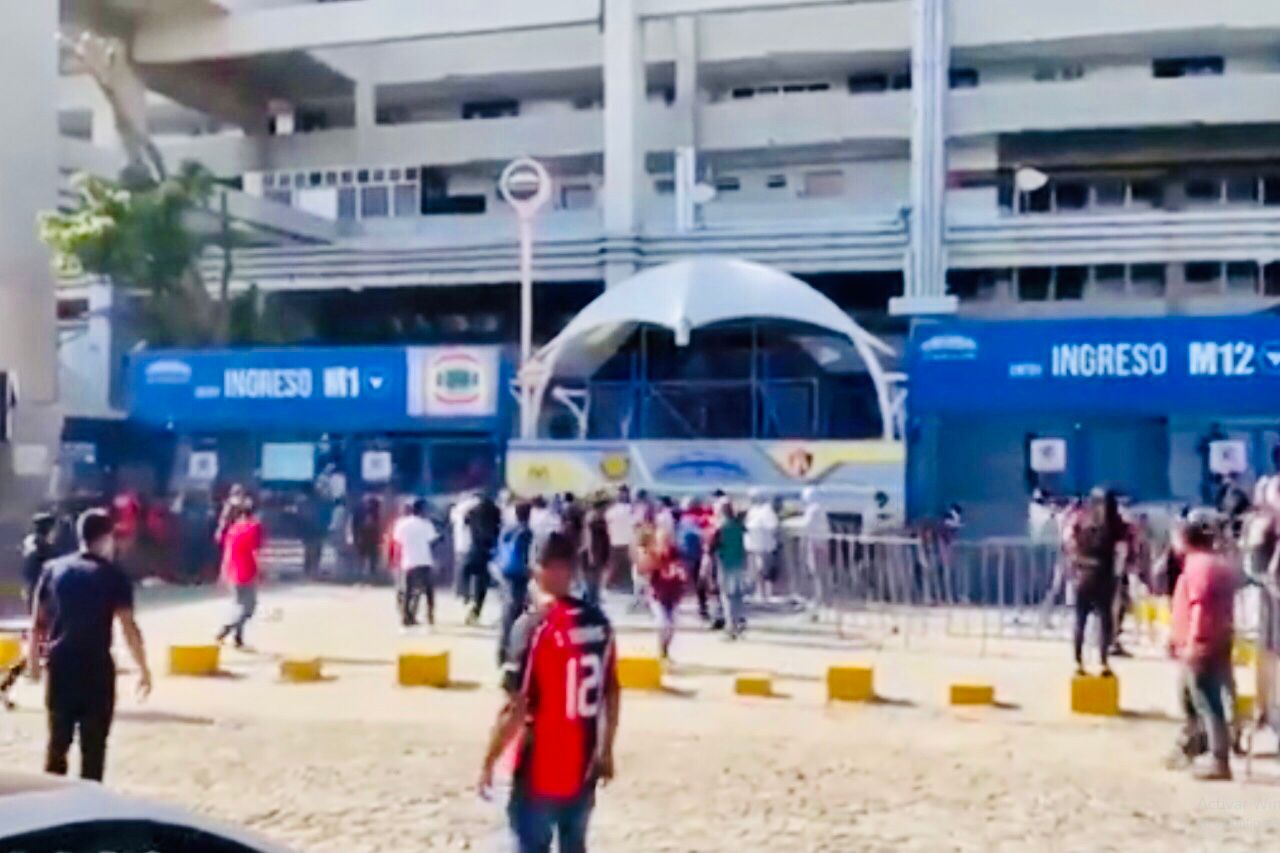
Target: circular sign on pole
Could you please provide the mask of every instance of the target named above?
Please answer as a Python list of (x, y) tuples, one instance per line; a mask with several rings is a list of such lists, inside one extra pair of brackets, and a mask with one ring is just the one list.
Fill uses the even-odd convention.
[(552, 191), (552, 181), (545, 167), (537, 161), (529, 158), (521, 158), (510, 163), (502, 172), (499, 183), (500, 191), (504, 198), (515, 210), (522, 219), (530, 219), (550, 200)]

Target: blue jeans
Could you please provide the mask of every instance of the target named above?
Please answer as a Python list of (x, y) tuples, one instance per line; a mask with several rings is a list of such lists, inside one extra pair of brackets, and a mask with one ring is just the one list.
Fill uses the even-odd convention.
[(1194, 669), (1184, 664), (1181, 673), (1181, 692), (1185, 718), (1184, 731), (1184, 742), (1188, 740), (1199, 730), (1205, 733), (1209, 752), (1216, 760), (1225, 761), (1229, 758), (1231, 741), (1224, 695), (1230, 695), (1233, 675), (1229, 658), (1215, 664), (1210, 664)]
[(558, 853), (587, 853), (586, 841), (589, 821), (595, 802), (594, 786), (589, 786), (577, 798), (565, 801), (533, 798), (518, 784), (513, 788), (508, 807), (508, 815), (514, 838), (514, 853), (550, 853), (553, 836), (558, 837)]

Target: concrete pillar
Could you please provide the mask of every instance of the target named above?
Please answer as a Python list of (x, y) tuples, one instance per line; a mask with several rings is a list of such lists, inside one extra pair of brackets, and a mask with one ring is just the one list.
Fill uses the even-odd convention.
[(637, 0), (604, 0), (603, 54), (604, 58), (604, 226), (607, 239), (605, 249), (606, 284), (612, 284), (629, 276), (635, 269), (635, 240), (640, 224), (640, 202), (645, 174), (644, 161), (645, 152), (641, 135), (641, 116), (646, 94), (642, 28), (637, 13)]
[[(60, 424), (52, 406), (56, 398), (56, 336), (54, 290), (49, 255), (37, 236), (36, 217), (42, 211), (55, 208), (57, 201), (57, 122), (58, 80), (56, 35), (59, 15), (57, 3), (31, 3), (26, 0), (0, 0), (0, 90), (0, 113), (5, 119), (6, 132), (0, 134), (0, 273), (0, 370), (16, 379), (19, 401), (12, 420), (14, 444), (54, 446)], [(0, 444), (0, 500), (21, 499), (22, 485), (10, 479), (16, 457)], [(31, 454), (22, 452), (24, 462), (30, 462)]]
[(698, 20), (695, 16), (685, 15), (676, 18), (674, 22), (675, 48), (675, 108), (679, 145), (697, 148), (698, 140), (698, 79), (699, 75)]
[(948, 4), (943, 0), (912, 0), (912, 122), (909, 231), (910, 243), (905, 271), (904, 295), (891, 301), (890, 308), (894, 314), (926, 314), (955, 312), (957, 300), (946, 293), (945, 223), (947, 126), (946, 111), (949, 94), (950, 51), (948, 29)]

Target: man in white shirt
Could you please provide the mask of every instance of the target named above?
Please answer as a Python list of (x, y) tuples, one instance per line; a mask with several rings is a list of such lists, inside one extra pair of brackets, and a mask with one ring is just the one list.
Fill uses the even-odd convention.
[(811, 615), (816, 620), (826, 599), (826, 574), (828, 565), (831, 528), (826, 510), (819, 501), (815, 489), (808, 487), (802, 491), (803, 513), (799, 518), (790, 520), (788, 524), (800, 538), (800, 548), (804, 571), (808, 574), (812, 587)]
[(399, 556), (402, 611), (402, 623), (406, 628), (416, 624), (416, 614), (419, 595), (424, 595), (427, 603), (427, 623), (434, 626), (434, 604), (433, 575), (434, 561), (433, 546), (439, 535), (434, 525), (427, 517), (427, 501), (422, 498), (414, 499), (411, 513), (399, 518), (392, 529), (392, 540)]
[(470, 493), (460, 497), (450, 510), (449, 520), (453, 550), (453, 568), (456, 593), (466, 602), (468, 595), (468, 586), (465, 581), (463, 569), (467, 556), (471, 549), (472, 541), (470, 529), (466, 522), (467, 516), (479, 501), (478, 494)]
[(561, 528), (561, 519), (559, 514), (549, 505), (545, 497), (538, 495), (532, 500), (529, 525), (533, 535), (534, 553), (537, 554), (551, 533), (559, 532)]
[(753, 489), (750, 495), (752, 502), (745, 519), (745, 546), (747, 551), (752, 580), (756, 584), (762, 599), (772, 597), (778, 573), (779, 520), (772, 502), (758, 489)]
[(632, 579), (635, 602), (644, 605), (643, 591), (640, 579), (633, 569), (631, 554), (635, 538), (635, 518), (628, 487), (624, 486), (620, 487), (616, 500), (607, 509), (604, 516), (607, 527), (610, 544), (610, 575), (615, 578), (630, 575)]

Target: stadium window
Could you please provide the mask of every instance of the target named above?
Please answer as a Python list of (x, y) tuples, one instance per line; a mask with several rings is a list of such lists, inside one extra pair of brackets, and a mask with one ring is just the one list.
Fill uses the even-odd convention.
[(342, 187), (338, 189), (337, 198), (337, 218), (340, 220), (353, 220), (357, 218), (357, 190), (353, 187)]
[(341, 172), (341, 184), (348, 185), (353, 182), (353, 172), (350, 170), (345, 170)]
[(419, 214), (419, 191), (417, 186), (413, 184), (397, 184), (394, 188), (394, 216), (399, 217), (410, 217)]
[(1088, 275), (1088, 268), (1081, 266), (1058, 267), (1055, 272), (1054, 291), (1054, 299), (1061, 301), (1075, 301), (1083, 299)]
[(755, 93), (755, 89), (750, 87), (739, 87), (731, 90), (731, 97), (734, 99), (748, 99), (754, 97)]
[(849, 76), (847, 81), (848, 91), (853, 94), (877, 93), (886, 91), (889, 87), (888, 75), (881, 73), (863, 73)]
[(949, 82), (950, 88), (957, 89), (974, 88), (979, 85), (979, 73), (976, 69), (970, 68), (953, 68), (949, 70)]
[(740, 179), (736, 177), (722, 177), (715, 179), (714, 185), (717, 192), (735, 192), (741, 189)]
[(1258, 265), (1253, 262), (1230, 262), (1226, 264), (1226, 287), (1228, 293), (1236, 295), (1255, 295), (1258, 291)]
[(1262, 295), (1270, 297), (1280, 297), (1280, 263), (1272, 263), (1265, 265), (1263, 270)]
[(1152, 179), (1130, 182), (1130, 204), (1139, 207), (1159, 207), (1163, 202), (1163, 190), (1160, 184)]
[(1096, 182), (1093, 187), (1095, 207), (1123, 207), (1126, 199), (1127, 189), (1124, 181), (1116, 179), (1109, 179)]
[(464, 102), (461, 108), (461, 116), (463, 120), (508, 118), (518, 116), (520, 108), (519, 101), (512, 99), (497, 99), (486, 101)]
[(654, 189), (656, 194), (661, 195), (669, 195), (674, 194), (675, 186), (674, 178), (659, 178), (654, 180)]
[(1062, 181), (1055, 184), (1055, 195), (1056, 209), (1075, 211), (1082, 210), (1088, 206), (1089, 188), (1086, 183), (1078, 181)]
[(1184, 265), (1184, 280), (1186, 284), (1200, 290), (1219, 289), (1221, 285), (1222, 273), (1222, 264), (1218, 262), (1189, 262)]
[(309, 185), (313, 187), (317, 187), (321, 185), (323, 181), (323, 176), (321, 172), (311, 172), (309, 178)]
[(1211, 204), (1220, 203), (1222, 199), (1222, 183), (1219, 179), (1196, 178), (1185, 181), (1184, 192), (1187, 201), (1200, 204)]
[(804, 90), (808, 92), (815, 92), (828, 91), (831, 89), (831, 85), (826, 82), (817, 82), (813, 83), (805, 84)]
[(384, 185), (372, 185), (361, 188), (361, 218), (382, 218), (389, 216), (390, 204), (388, 187)]
[(1225, 62), (1222, 56), (1201, 56), (1197, 57), (1181, 57), (1158, 59), (1153, 60), (1152, 71), (1154, 77), (1162, 79), (1168, 79), (1192, 76), (1202, 76), (1223, 75), (1225, 67)]
[(810, 171), (804, 174), (804, 197), (821, 198), (838, 197), (844, 195), (845, 189), (845, 177), (842, 171), (837, 170)]
[(1052, 184), (1047, 184), (1039, 189), (1031, 192), (1023, 193), (1021, 208), (1022, 212), (1046, 213), (1052, 211), (1053, 193)]
[(329, 171), (325, 173), (325, 186), (335, 186), (337, 183), (337, 173), (333, 171)]
[(1254, 176), (1236, 176), (1226, 179), (1226, 199), (1228, 203), (1245, 204), (1254, 204), (1258, 202), (1260, 194), (1259, 180)]
[(365, 169), (360, 169), (357, 173), (357, 179), (358, 183), (364, 184), (369, 182), (370, 176), (369, 170)]
[(766, 178), (766, 187), (769, 189), (782, 189), (787, 187), (787, 176), (784, 174), (774, 174), (776, 175), (771, 175)]
[(1047, 301), (1050, 295), (1053, 270), (1047, 267), (1020, 268), (1017, 272), (1017, 293), (1019, 301)]
[(909, 90), (912, 88), (912, 76), (910, 70), (896, 73), (892, 76), (890, 83), (891, 88), (896, 91)]
[(1092, 295), (1102, 298), (1116, 298), (1123, 297), (1126, 291), (1125, 266), (1117, 264), (1107, 264), (1094, 267), (1092, 271)]
[(269, 188), (275, 186), (275, 175), (271, 173), (264, 173), (262, 176), (262, 184), (264, 188)]
[(1166, 290), (1166, 267), (1162, 264), (1137, 264), (1130, 267), (1130, 295), (1136, 298), (1164, 298)]

